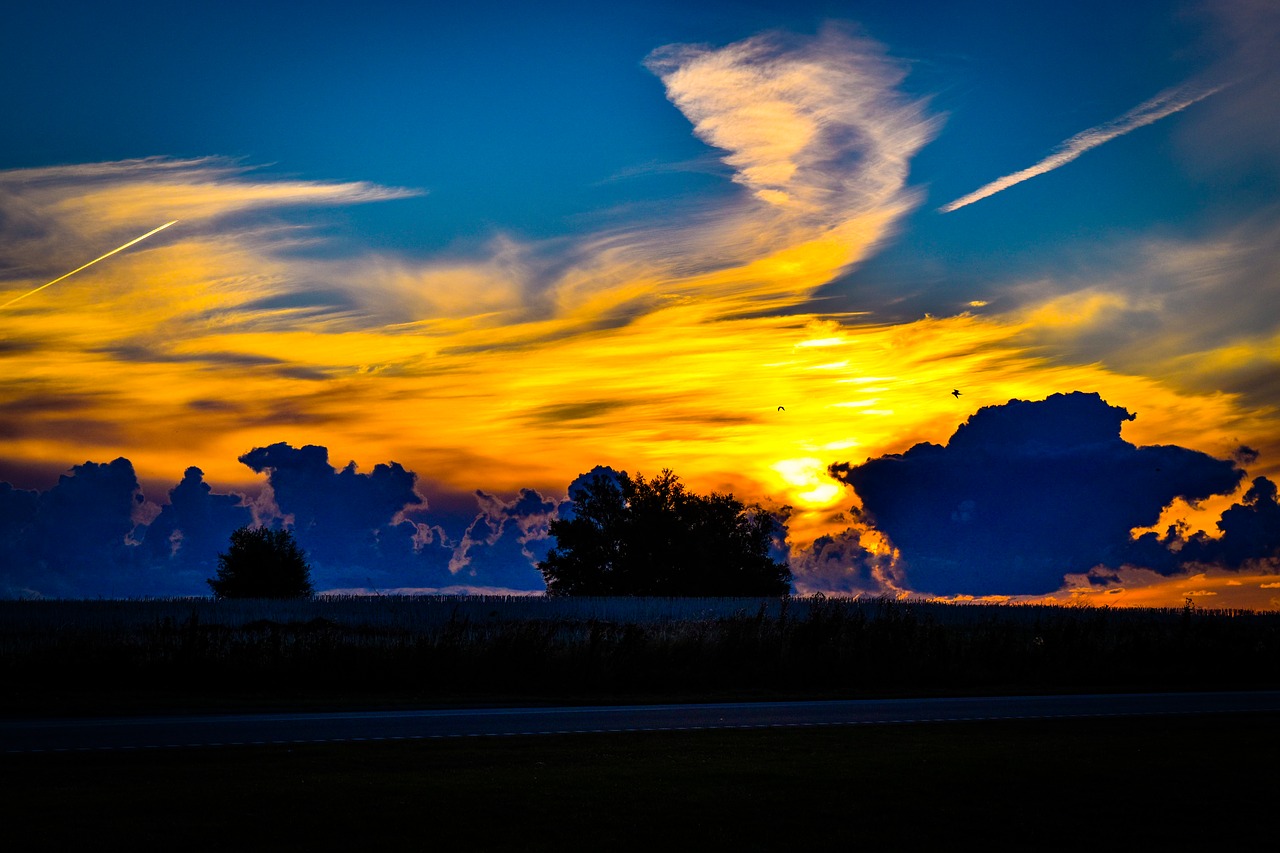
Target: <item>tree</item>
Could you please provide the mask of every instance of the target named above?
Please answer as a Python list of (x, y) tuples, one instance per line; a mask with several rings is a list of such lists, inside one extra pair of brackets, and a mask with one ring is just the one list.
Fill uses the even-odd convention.
[(648, 481), (638, 473), (634, 479), (624, 473), (616, 477), (598, 474), (571, 495), (572, 511), (551, 522), (549, 531), (557, 543), (538, 566), (551, 596), (767, 596), (787, 594), (792, 576), (787, 564), (769, 558), (769, 547), (782, 524), (758, 506), (747, 507), (730, 494), (713, 493), (705, 498), (688, 491), (668, 468), (660, 475)]
[(310, 578), (310, 566), (290, 531), (246, 526), (233, 531), (228, 551), (218, 555), (217, 577), (207, 581), (217, 598), (286, 598), (305, 597), (314, 593)]

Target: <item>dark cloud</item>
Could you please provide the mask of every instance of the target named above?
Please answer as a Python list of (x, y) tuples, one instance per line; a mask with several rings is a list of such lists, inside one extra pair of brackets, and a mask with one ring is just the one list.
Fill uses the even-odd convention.
[(42, 347), (42, 343), (33, 339), (22, 340), (12, 338), (4, 340), (0, 340), (0, 357), (15, 354), (25, 354), (37, 351)]
[(1242, 465), (1249, 465), (1257, 461), (1261, 454), (1255, 449), (1242, 444), (1233, 452), (1232, 457), (1236, 462)]
[(1280, 506), (1277, 502), (1277, 486), (1264, 476), (1254, 479), (1242, 502), (1235, 504), (1223, 513), (1217, 525), (1222, 534), (1219, 539), (1199, 542), (1199, 547), (1192, 549), (1190, 555), (1208, 562), (1221, 562), (1232, 568), (1242, 568), (1253, 560), (1280, 560)]
[(236, 412), (241, 411), (240, 407), (228, 402), (222, 400), (204, 399), (189, 400), (185, 405), (188, 409), (199, 412), (219, 413), (222, 412)]
[[(1222, 514), (1215, 537), (1180, 524), (1130, 540), (1129, 529), (1152, 524), (1169, 501), (1180, 496), (1192, 501), (1232, 491), (1244, 474), (1231, 463), (1178, 447), (1135, 447), (1119, 439), (1120, 425), (1135, 416), (1092, 395), (1079, 393), (982, 409), (961, 426), (945, 447), (925, 444), (859, 465), (832, 465), (834, 475), (855, 487), (867, 511), (848, 520), (849, 529), (775, 556), (789, 556), (798, 592), (882, 594), (905, 590), (964, 595), (1036, 593), (1057, 590), (1066, 574), (1084, 575), (1092, 586), (1116, 586), (1119, 566), (1140, 566), (1170, 575), (1209, 565), (1280, 570), (1280, 508), (1274, 483), (1258, 477), (1239, 502)], [(335, 469), (326, 448), (279, 443), (246, 452), (240, 461), (267, 478), (260, 497), (214, 493), (199, 468), (188, 468), (162, 507), (146, 502), (129, 460), (76, 465), (45, 492), (0, 482), (0, 596), (68, 596), (203, 595), (232, 529), (253, 522), (291, 526), (312, 561), (319, 589), (498, 589), (538, 592), (543, 585), (535, 564), (546, 557), (550, 521), (572, 514), (572, 502), (527, 488), (509, 497), (478, 491), (467, 495), (443, 491), (392, 461), (361, 474), (353, 463)], [(598, 465), (568, 485), (571, 497), (597, 476), (617, 482), (626, 473)]]
[(1136, 416), (1103, 401), (1098, 394), (1056, 394), (1040, 402), (1017, 401), (981, 409), (955, 432), (946, 446), (919, 443), (903, 454), (869, 459), (861, 465), (831, 465), (832, 475), (855, 488), (869, 521), (899, 548), (911, 589), (937, 594), (1041, 594), (1059, 589), (1066, 573), (1083, 573), (1098, 565), (1116, 565), (1133, 551), (1130, 529), (1155, 524), (1163, 508), (1179, 497), (1192, 502), (1233, 491), (1244, 475), (1232, 462), (1176, 446), (1136, 447), (1120, 438), (1121, 425)]
[(4, 481), (0, 486), (0, 596), (14, 597), (29, 589), (29, 580), (27, 576), (33, 568), (34, 556), (28, 550), (30, 543), (29, 532), (37, 517), (40, 495), (38, 491), (18, 489)]
[(75, 466), (47, 491), (25, 490), (0, 481), (0, 597), (202, 595), (233, 530), (251, 522), (292, 529), (311, 562), (318, 590), (491, 589), (540, 592), (544, 586), (535, 565), (549, 549), (548, 526), (566, 502), (525, 488), (510, 499), (478, 490), (468, 496), (438, 490), (440, 509), (430, 508), (417, 487), (417, 475), (394, 462), (376, 465), (369, 473), (360, 473), (353, 462), (338, 470), (330, 464), (327, 447), (275, 444), (250, 450), (240, 461), (267, 478), (260, 496), (215, 493), (196, 466), (187, 469), (162, 506), (145, 502), (130, 462), (126, 459)]
[(169, 501), (145, 530), (143, 544), (147, 555), (153, 563), (167, 564), (174, 570), (182, 569), (192, 571), (201, 579), (211, 577), (216, 570), (218, 554), (225, 550), (232, 531), (253, 522), (252, 511), (242, 495), (213, 494), (211, 487), (204, 482), (201, 468), (188, 467), (182, 479), (169, 493)]
[(476, 578), (482, 578), (486, 584), (518, 589), (545, 589), (541, 574), (535, 568), (536, 563), (544, 559), (551, 545), (548, 529), (550, 523), (557, 515), (560, 504), (531, 489), (522, 489), (514, 499), (507, 501), (479, 490), (475, 493), (480, 512), (468, 527), (455, 553), (450, 569), (461, 582), (474, 583)]
[(819, 536), (809, 547), (791, 549), (789, 557), (795, 587), (800, 594), (824, 593), (881, 595), (894, 593), (902, 589), (903, 581), (891, 553), (871, 551), (863, 544), (859, 530), (850, 528), (838, 534)]
[(533, 410), (528, 417), (531, 422), (551, 424), (562, 424), (566, 422), (589, 420), (613, 411), (635, 405), (634, 403), (623, 400), (588, 400), (574, 403), (546, 405)]
[(0, 525), (0, 594), (19, 595), (31, 590), (46, 595), (113, 595), (118, 588), (137, 586), (132, 557), (137, 543), (132, 539), (143, 499), (131, 462), (120, 457), (109, 463), (87, 462), (60, 476), (56, 485), (43, 493), (15, 490), (5, 483), (0, 490), (0, 509), (5, 520)]
[(377, 464), (370, 474), (358, 473), (354, 461), (339, 470), (329, 464), (327, 447), (312, 445), (294, 448), (284, 442), (253, 449), (238, 459), (256, 473), (264, 473), (278, 512), (289, 524), (318, 571), (317, 584), (349, 586), (363, 578), (360, 570), (355, 578), (347, 577), (348, 567), (376, 565), (380, 560), (404, 558), (403, 548), (412, 542), (413, 532), (395, 529), (403, 519), (403, 511), (425, 503), (415, 489), (417, 476), (397, 463)]
[(100, 443), (110, 444), (119, 441), (123, 434), (120, 425), (112, 421), (92, 417), (88, 412), (115, 399), (110, 392), (97, 393), (78, 391), (70, 394), (64, 389), (49, 388), (19, 396), (5, 403), (5, 417), (0, 422), (0, 436), (10, 439), (33, 437), (42, 438), (52, 434), (78, 440), (84, 443)]
[(203, 364), (215, 369), (228, 368), (251, 369), (258, 368), (275, 375), (313, 381), (328, 378), (324, 372), (312, 368), (292, 364), (284, 360), (267, 356), (221, 351), (193, 352), (172, 352), (146, 345), (123, 345), (93, 349), (92, 352), (109, 356), (112, 360), (137, 363)]

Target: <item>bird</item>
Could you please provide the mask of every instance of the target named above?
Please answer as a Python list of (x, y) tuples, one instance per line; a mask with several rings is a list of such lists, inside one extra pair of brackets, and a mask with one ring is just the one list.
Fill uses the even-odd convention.
[(958, 390), (954, 390), (950, 393), (957, 398), (961, 396), (961, 392)]
[(781, 405), (777, 407), (778, 412), (779, 411), (785, 411), (785, 408)]

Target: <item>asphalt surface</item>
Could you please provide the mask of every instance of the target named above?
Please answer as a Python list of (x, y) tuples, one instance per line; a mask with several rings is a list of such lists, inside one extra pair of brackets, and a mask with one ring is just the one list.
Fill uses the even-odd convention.
[(152, 749), (277, 744), (644, 731), (893, 724), (957, 721), (1084, 718), (1089, 717), (1280, 712), (1280, 691), (1118, 694), (657, 705), (451, 709), (322, 713), (227, 715), (40, 720), (0, 720), (0, 753), (21, 753)]

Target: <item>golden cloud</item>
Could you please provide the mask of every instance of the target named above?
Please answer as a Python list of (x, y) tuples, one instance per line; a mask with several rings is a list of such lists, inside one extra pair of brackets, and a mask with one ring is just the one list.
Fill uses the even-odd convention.
[[(193, 226), (175, 228), (0, 315), (1, 406), (24, 413), (0, 432), (0, 455), (62, 467), (81, 460), (128, 456), (144, 479), (176, 480), (187, 465), (198, 465), (215, 484), (255, 481), (235, 459), (250, 448), (280, 441), (326, 445), (335, 459), (396, 460), (422, 476), (459, 489), (513, 490), (528, 485), (554, 494), (597, 463), (649, 474), (668, 466), (694, 487), (797, 508), (790, 527), (798, 544), (848, 526), (836, 517), (854, 498), (824, 477), (825, 464), (900, 451), (920, 441), (942, 441), (976, 408), (1078, 388), (1140, 413), (1125, 434), (1134, 443), (1177, 443), (1219, 454), (1258, 435), (1269, 422), (1242, 410), (1232, 395), (1173, 388), (1164, 379), (1057, 360), (1031, 334), (1053, 324), (1070, 327), (1080, 305), (1042, 305), (1021, 315), (941, 318), (891, 325), (864, 313), (822, 314), (804, 307), (813, 292), (875, 251), (918, 200), (907, 182), (907, 163), (937, 128), (922, 106), (896, 91), (904, 72), (876, 46), (833, 29), (812, 40), (765, 36), (720, 49), (672, 47), (649, 60), (701, 139), (721, 150), (745, 192), (714, 210), (683, 211), (683, 219), (534, 245), (498, 235), (473, 255), (415, 259), (372, 251), (332, 260), (287, 253), (307, 233), (247, 216), (259, 210), (397, 199), (409, 191), (366, 184), (274, 180), (222, 160), (148, 160), (0, 173), (0, 210), (40, 224), (17, 254), (32, 269), (96, 256), (105, 237), (178, 217)], [(0, 301), (41, 282), (29, 269), (0, 283)], [(1089, 316), (1112, 310), (1102, 298)]]

